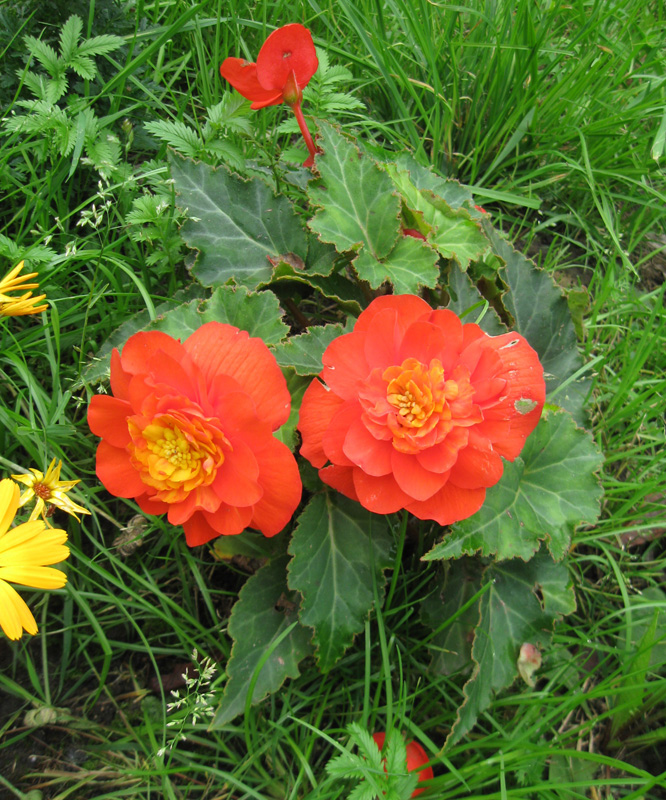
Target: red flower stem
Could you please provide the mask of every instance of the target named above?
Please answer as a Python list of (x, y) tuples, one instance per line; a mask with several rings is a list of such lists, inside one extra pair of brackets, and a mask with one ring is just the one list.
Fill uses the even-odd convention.
[(301, 108), (299, 103), (294, 103), (291, 107), (296, 117), (300, 129), (311, 157), (313, 160), (317, 151), (310, 133)]

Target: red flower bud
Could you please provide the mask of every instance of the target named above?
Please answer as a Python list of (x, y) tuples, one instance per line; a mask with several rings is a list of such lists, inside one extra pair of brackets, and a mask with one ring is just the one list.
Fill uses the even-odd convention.
[[(407, 756), (407, 760), (406, 764), (408, 772), (418, 771), (420, 773), (419, 778), (419, 783), (434, 778), (434, 773), (431, 766), (423, 767), (430, 760), (422, 746), (417, 741), (411, 741), (406, 744)], [(371, 736), (380, 750), (383, 748), (386, 736), (385, 733), (375, 733)], [(411, 795), (412, 798), (421, 794), (425, 790), (422, 788), (417, 788)]]

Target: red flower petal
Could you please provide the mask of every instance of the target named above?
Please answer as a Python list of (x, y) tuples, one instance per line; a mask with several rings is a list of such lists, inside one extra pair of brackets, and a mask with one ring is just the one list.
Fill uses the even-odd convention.
[(385, 514), (393, 513), (408, 506), (414, 500), (410, 496), (403, 492), (392, 474), (377, 477), (368, 475), (358, 468), (354, 468), (353, 473), (354, 485), (360, 503), (367, 509), (376, 513)]
[(254, 507), (250, 525), (261, 531), (265, 536), (270, 537), (280, 532), (289, 521), (301, 499), (302, 489), (298, 467), (292, 453), (286, 445), (271, 436), (266, 442), (266, 446), (262, 450), (257, 449), (254, 453), (260, 468), (258, 482), (263, 490), (263, 496)]
[(218, 471), (212, 486), (216, 495), (226, 504), (237, 506), (253, 506), (260, 500), (264, 492), (258, 482), (260, 471), (256, 458), (249, 446), (240, 440), (232, 440), (233, 451), (227, 455), (224, 463)]
[(463, 489), (447, 483), (428, 500), (413, 502), (405, 506), (407, 510), (419, 519), (434, 520), (444, 527), (471, 516), (479, 510), (484, 501), (486, 493), (485, 488), (475, 489)]
[(448, 478), (448, 473), (439, 473), (431, 472), (423, 467), (416, 456), (405, 454), (393, 449), (391, 460), (393, 475), (399, 487), (408, 495), (415, 500), (426, 500), (431, 497), (441, 488)]
[(446, 437), (443, 441), (429, 448), (420, 451), (416, 456), (419, 462), (423, 467), (432, 472), (442, 473), (450, 471), (457, 459), (459, 451), (468, 444), (469, 438), (469, 428), (463, 427), (455, 427)]
[(130, 403), (108, 395), (94, 395), (91, 399), (87, 417), (89, 427), (94, 434), (105, 439), (111, 446), (124, 449), (131, 440), (126, 419), (133, 413)]
[(347, 497), (358, 502), (359, 499), (354, 485), (353, 474), (354, 469), (351, 467), (342, 467), (333, 465), (319, 470), (319, 475), (322, 481)]
[(253, 101), (251, 108), (257, 109), (282, 103), (283, 99), (281, 90), (267, 90), (258, 82), (256, 64), (244, 60), (240, 58), (227, 57), (220, 68), (221, 75), (245, 98)]
[(357, 399), (359, 383), (366, 379), (370, 370), (364, 354), (364, 347), (365, 337), (355, 332), (343, 335), (333, 340), (326, 349), (322, 357), (323, 369), (320, 377), (332, 391), (344, 399)]
[(432, 313), (432, 309), (424, 300), (414, 295), (384, 295), (374, 299), (367, 308), (360, 314), (353, 331), (357, 333), (369, 329), (375, 316), (389, 307), (397, 312), (398, 326), (403, 333), (411, 324), (424, 316)]
[(255, 403), (257, 416), (270, 425), (273, 431), (289, 419), (291, 397), (286, 385), (286, 381), (274, 357), (261, 339), (252, 337), (247, 332), (223, 323), (211, 322), (202, 326), (187, 339), (183, 346), (210, 386), (217, 374), (231, 375)]
[(102, 440), (97, 447), (96, 473), (99, 479), (110, 493), (118, 497), (133, 498), (145, 493), (147, 489), (146, 485), (142, 482), (139, 474), (131, 464), (128, 453), (125, 449), (117, 448)]
[[(408, 358), (415, 358), (425, 365), (429, 365), (432, 359), (442, 359), (442, 354), (451, 352), (452, 356), (457, 355), (455, 349), (450, 344), (441, 328), (427, 322), (417, 321), (408, 328), (399, 348), (395, 364), (401, 364)], [(443, 365), (446, 373), (446, 364)]]
[(360, 418), (361, 410), (359, 404), (348, 403), (341, 406), (330, 421), (322, 440), (323, 450), (328, 460), (334, 464), (342, 466), (351, 466), (353, 462), (349, 460), (344, 451), (344, 446), (347, 433), (351, 424)]
[(344, 402), (341, 398), (323, 385), (319, 380), (315, 379), (311, 382), (303, 396), (297, 427), (301, 434), (303, 442), (299, 453), (317, 468), (323, 467), (327, 460), (323, 447), (323, 437), (332, 418)]
[(450, 474), (449, 482), (457, 487), (467, 489), (488, 488), (496, 484), (501, 478), (503, 471), (503, 464), (499, 455), (491, 449), (483, 450), (468, 446), (460, 451)]
[(257, 57), (256, 72), (259, 84), (266, 90), (282, 91), (292, 70), (299, 88), (304, 89), (318, 68), (318, 61), (312, 37), (308, 29), (296, 22), (282, 27), (272, 32), (263, 44)]
[(367, 363), (372, 369), (377, 368), (382, 371), (388, 367), (402, 362), (399, 356), (401, 340), (403, 333), (398, 323), (398, 316), (395, 309), (386, 309), (375, 315), (372, 326), (365, 332), (364, 352)]
[(377, 476), (385, 475), (391, 473), (391, 455), (394, 449), (390, 441), (378, 440), (372, 435), (364, 423), (359, 418), (350, 425), (344, 440), (344, 453), (351, 463), (359, 467), (370, 475)]
[(223, 505), (213, 514), (207, 514), (203, 512), (196, 512), (183, 526), (188, 546), (192, 547), (203, 544), (221, 535), (237, 535), (247, 528), (251, 518), (251, 508), (239, 508)]
[(133, 375), (144, 373), (148, 371), (148, 364), (155, 355), (161, 353), (167, 354), (178, 360), (182, 359), (184, 352), (181, 343), (165, 333), (157, 331), (138, 332), (129, 338), (122, 349), (121, 360), (122, 369), (128, 374)]
[(123, 368), (119, 351), (114, 348), (111, 355), (110, 366), (110, 383), (112, 392), (115, 397), (119, 399), (127, 399), (129, 384), (131, 378), (131, 374), (126, 372)]

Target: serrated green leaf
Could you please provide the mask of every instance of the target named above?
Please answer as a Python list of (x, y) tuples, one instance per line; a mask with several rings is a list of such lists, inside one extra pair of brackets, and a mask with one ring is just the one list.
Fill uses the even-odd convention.
[(81, 18), (76, 15), (71, 15), (64, 24), (61, 30), (60, 37), (60, 50), (62, 59), (68, 64), (76, 52), (77, 48), (77, 44), (81, 34), (83, 25)]
[[(385, 168), (395, 186), (400, 193), (407, 208), (424, 222), (427, 228), (426, 241), (436, 249), (443, 258), (454, 259), (465, 271), (470, 261), (480, 259), (491, 248), (478, 220), (473, 219), (469, 211), (464, 206), (453, 207), (440, 195), (428, 188), (418, 189), (411, 179), (410, 173), (399, 168), (394, 164), (386, 164)], [(456, 200), (462, 200), (466, 195), (460, 184), (456, 184), (455, 189), (452, 193)], [(445, 185), (441, 186), (441, 179), (435, 181), (434, 177), (428, 183), (439, 187), (440, 191), (445, 191)]]
[(502, 323), (494, 310), (480, 293), (467, 274), (457, 264), (453, 264), (448, 275), (447, 287), (450, 297), (450, 301), (447, 307), (461, 317), (464, 323), (476, 322), (488, 334), (492, 336), (499, 335), (506, 332), (506, 328)]
[(303, 624), (314, 628), (313, 640), (316, 646), (319, 665), (324, 670), (330, 669), (361, 630), (374, 604), (373, 583), (376, 583), (379, 599), (383, 597), (385, 580), (383, 572), (391, 563), (392, 536), (385, 519), (365, 510), (358, 504), (339, 494), (322, 493), (313, 497), (299, 517), (288, 549), (293, 558), (289, 566), (289, 586), (303, 595), (300, 617)]
[(428, 191), (443, 199), (452, 210), (468, 205), (473, 205), (474, 199), (471, 190), (466, 186), (451, 178), (444, 178), (436, 174), (430, 169), (421, 165), (409, 153), (403, 152), (396, 157), (395, 164), (399, 171), (407, 172), (410, 180), (416, 189)]
[[(583, 362), (577, 348), (577, 338), (566, 298), (547, 273), (517, 251), (488, 226), (485, 226), (494, 252), (502, 258), (506, 265), (500, 272), (500, 276), (510, 290), (503, 298), (504, 305), (515, 321), (515, 329), (525, 337), (538, 354), (544, 369), (547, 392), (549, 396), (583, 366)], [(579, 424), (586, 424), (583, 406), (590, 387), (589, 380), (580, 380), (568, 385), (565, 390), (557, 394), (552, 401), (570, 411)]]
[(279, 282), (294, 281), (307, 285), (317, 290), (326, 297), (333, 299), (348, 313), (358, 315), (367, 302), (360, 287), (357, 282), (352, 282), (343, 275), (338, 273), (334, 273), (324, 276), (296, 269), (282, 261), (275, 267), (269, 286)]
[(119, 48), (125, 43), (123, 38), (112, 34), (102, 34), (88, 39), (80, 43), (77, 51), (80, 56), (99, 56), (113, 51)]
[(291, 203), (283, 196), (274, 196), (269, 187), (260, 179), (243, 180), (223, 167), (215, 169), (204, 164), (172, 156), (170, 162), (180, 206), (188, 209), (191, 219), (184, 224), (181, 233), (189, 247), (200, 251), (192, 273), (206, 286), (220, 286), (231, 280), (252, 288), (270, 280), (272, 271), (271, 259), (277, 262), (282, 255), (292, 254), (304, 261), (307, 254), (307, 239), (306, 234)]
[(74, 55), (70, 61), (69, 66), (76, 74), (85, 79), (89, 80), (93, 80), (97, 73), (97, 68), (94, 60), (86, 56), (78, 55)]
[(200, 154), (203, 147), (203, 143), (198, 134), (194, 129), (181, 121), (175, 121), (159, 120), (144, 123), (144, 128), (155, 137), (165, 142), (183, 156), (194, 158)]
[(319, 122), (321, 138), (317, 141), (324, 154), (317, 155), (316, 164), (322, 180), (308, 184), (308, 195), (313, 205), (318, 207), (316, 214), (307, 224), (324, 242), (333, 243), (339, 251), (356, 250), (376, 259), (384, 258), (391, 252), (398, 238), (400, 202), (394, 193), (391, 180), (369, 157), (363, 156), (354, 144), (328, 123)]
[(53, 79), (64, 69), (62, 63), (55, 51), (50, 45), (32, 36), (24, 36), (24, 42), (31, 55), (36, 58)]
[(477, 559), (467, 558), (459, 558), (445, 564), (430, 595), (421, 604), (421, 622), (437, 633), (427, 642), (432, 658), (430, 669), (437, 673), (447, 675), (467, 669), (471, 664), (471, 651), (475, 628), (479, 620), (479, 605), (478, 600), (465, 607), (481, 589), (482, 566)]
[(338, 324), (310, 327), (306, 333), (292, 337), (274, 348), (273, 352), (279, 365), (283, 367), (292, 367), (299, 376), (317, 375), (322, 369), (322, 357), (323, 353), (330, 343), (344, 332), (342, 325)]
[[(211, 725), (212, 729), (222, 727), (243, 711), (253, 682), (252, 703), (256, 704), (269, 694), (278, 690), (287, 677), (296, 678), (299, 673), (298, 665), (311, 651), (308, 632), (301, 626), (291, 604), (298, 598), (290, 599), (290, 606), (284, 610), (276, 608), (281, 597), (289, 591), (286, 582), (286, 557), (280, 557), (258, 570), (244, 585), (229, 618), (228, 632), (234, 642), (227, 666), (229, 676), (220, 705)], [(271, 655), (261, 663), (269, 650)]]
[(241, 534), (231, 536), (220, 536), (212, 542), (212, 546), (215, 554), (218, 558), (226, 560), (238, 555), (258, 559), (274, 557), (280, 550), (284, 551), (283, 536), (267, 537), (254, 531), (245, 529)]
[(401, 236), (392, 250), (385, 259), (378, 261), (365, 249), (352, 264), (361, 279), (368, 281), (372, 288), (379, 288), (386, 280), (392, 283), (396, 293), (417, 294), (420, 288), (424, 286), (432, 288), (436, 285), (439, 276), (438, 255), (425, 241), (409, 236)]
[[(472, 676), (462, 689), (465, 699), (445, 746), (453, 744), (472, 729), (480, 713), (490, 705), (493, 693), (509, 686), (517, 676), (517, 661), (521, 645), (525, 643), (546, 646), (550, 640), (554, 623), (558, 618), (575, 610), (575, 598), (566, 563), (556, 564), (547, 554), (541, 553), (526, 563), (518, 559), (489, 566), (484, 575), (484, 583), (491, 583), (491, 588), (480, 598), (480, 620), (476, 630), (472, 652), (475, 668)], [(536, 593), (539, 589), (543, 594), (543, 606), (539, 601)]]
[(562, 559), (568, 550), (573, 531), (578, 524), (594, 522), (598, 516), (602, 492), (597, 474), (603, 462), (603, 457), (589, 434), (576, 426), (567, 412), (549, 413), (541, 419), (536, 429), (528, 438), (520, 457), (514, 463), (504, 463), (504, 473), (498, 484), (488, 490), (482, 508), (475, 515), (454, 525), (450, 533), (425, 556), (424, 561), (477, 554), (503, 559), (519, 557), (529, 559), (544, 539), (554, 559)]

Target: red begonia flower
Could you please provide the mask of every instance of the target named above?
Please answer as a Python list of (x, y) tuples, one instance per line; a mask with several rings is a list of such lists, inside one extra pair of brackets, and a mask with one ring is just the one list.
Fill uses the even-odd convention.
[[(407, 772), (419, 771), (419, 783), (423, 781), (432, 779), (434, 775), (432, 766), (423, 767), (429, 760), (424, 748), (417, 741), (411, 741), (406, 744), (406, 760)], [(383, 749), (386, 736), (384, 732), (380, 733), (374, 733), (372, 737), (380, 751)], [(423, 793), (424, 788), (418, 788), (413, 791), (411, 797), (413, 798)], [(387, 767), (384, 765), (385, 771)]]
[(432, 310), (424, 300), (412, 295), (378, 297), (359, 317), (353, 331), (334, 340), (324, 352), (321, 380), (314, 379), (303, 397), (298, 426), (304, 441), (300, 453), (318, 468), (323, 481), (373, 512), (384, 514), (406, 509), (417, 517), (448, 525), (472, 515), (482, 506), (487, 488), (497, 483), (503, 472), (502, 457), (512, 462), (519, 454), (526, 439), (539, 420), (545, 397), (543, 370), (536, 353), (521, 335), (513, 332), (491, 338), (476, 324), (464, 324), (450, 310)]
[(302, 89), (308, 84), (318, 67), (318, 60), (312, 37), (308, 29), (296, 22), (274, 30), (261, 47), (256, 63), (248, 62), (241, 58), (227, 57), (220, 68), (220, 73), (241, 95), (252, 101), (251, 108), (257, 109), (286, 102), (293, 110), (310, 155), (303, 166), (313, 166), (316, 149), (301, 109)]
[(296, 22), (282, 27), (272, 32), (261, 47), (256, 64), (238, 58), (228, 57), (220, 67), (221, 75), (247, 99), (251, 100), (253, 110), (285, 101), (284, 93), (295, 85), (300, 92), (308, 83), (318, 68), (318, 61), (312, 37), (308, 29)]
[(188, 546), (199, 545), (221, 535), (237, 534), (250, 526), (271, 537), (284, 528), (300, 501), (301, 481), (295, 460), (289, 449), (271, 434), (290, 416), (290, 396), (282, 372), (264, 342), (230, 325), (210, 321), (181, 343), (163, 332), (139, 332), (128, 339), (121, 354), (114, 349), (111, 360), (111, 387), (113, 395), (93, 395), (88, 412), (89, 427), (102, 439), (97, 449), (96, 475), (112, 495), (134, 499), (146, 514), (168, 514), (169, 523), (184, 526)]

